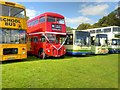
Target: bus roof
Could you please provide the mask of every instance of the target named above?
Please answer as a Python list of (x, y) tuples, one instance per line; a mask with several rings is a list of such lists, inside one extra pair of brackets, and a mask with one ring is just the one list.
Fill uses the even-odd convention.
[(92, 30), (103, 29), (116, 27), (120, 27), (120, 26), (108, 26), (104, 27), (94, 28), (82, 30), (83, 31), (88, 31)]
[(14, 2), (10, 2), (5, 0), (0, 0), (0, 4), (9, 6), (16, 7), (24, 9), (26, 8), (22, 5)]
[(74, 32), (81, 32), (90, 33), (88, 31), (76, 30), (71, 30), (67, 31), (68, 34), (72, 34)]
[(61, 14), (50, 12), (46, 12), (44, 13), (39, 15), (27, 21), (30, 22), (38, 18), (45, 16), (50, 16), (60, 18), (64, 18), (64, 16), (60, 15)]

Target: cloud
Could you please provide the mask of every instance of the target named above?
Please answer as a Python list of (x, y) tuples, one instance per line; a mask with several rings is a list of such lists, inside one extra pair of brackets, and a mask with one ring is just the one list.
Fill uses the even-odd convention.
[(118, 0), (94, 0), (92, 1), (99, 2), (118, 2)]
[(116, 4), (115, 9), (118, 9), (118, 5), (117, 6)]
[[(85, 17), (86, 16), (74, 17), (74, 18), (66, 18), (66, 24), (67, 24), (67, 26), (71, 26), (72, 28), (75, 28), (78, 27), (79, 24), (81, 24), (81, 23), (89, 23), (92, 24), (93, 23), (93, 20), (90, 19), (88, 17)], [(73, 26), (73, 27), (72, 26)]]
[(37, 11), (36, 11), (32, 9), (26, 9), (26, 14), (30, 19), (34, 17), (38, 14)]
[(79, 9), (79, 13), (82, 13), (84, 15), (101, 15), (99, 16), (104, 15), (108, 14), (107, 13), (107, 9), (110, 7), (106, 4), (102, 4), (98, 5), (91, 5), (87, 6), (80, 10)]

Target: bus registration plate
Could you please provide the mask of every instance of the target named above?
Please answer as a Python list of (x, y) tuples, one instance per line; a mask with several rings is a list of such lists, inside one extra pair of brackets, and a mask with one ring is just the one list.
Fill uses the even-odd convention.
[(105, 53), (107, 51), (105, 50), (101, 50), (101, 52)]
[(6, 60), (12, 60), (16, 58), (14, 57), (10, 57), (6, 58)]

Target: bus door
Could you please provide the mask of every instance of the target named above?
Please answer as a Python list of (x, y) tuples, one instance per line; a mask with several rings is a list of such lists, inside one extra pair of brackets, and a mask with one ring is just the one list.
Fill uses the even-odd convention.
[(39, 45), (38, 42), (38, 37), (34, 37), (31, 39), (33, 39), (31, 43), (33, 53), (36, 54), (37, 54), (38, 46)]

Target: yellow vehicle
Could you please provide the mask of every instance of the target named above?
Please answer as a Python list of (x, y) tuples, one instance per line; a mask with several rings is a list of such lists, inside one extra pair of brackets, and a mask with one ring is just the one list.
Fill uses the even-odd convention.
[(26, 37), (27, 23), (25, 7), (19, 4), (11, 2), (1, 1), (0, 2), (0, 10), (1, 8), (0, 13), (0, 61), (11, 60), (19, 59), (23, 59), (27, 58), (27, 52)]

